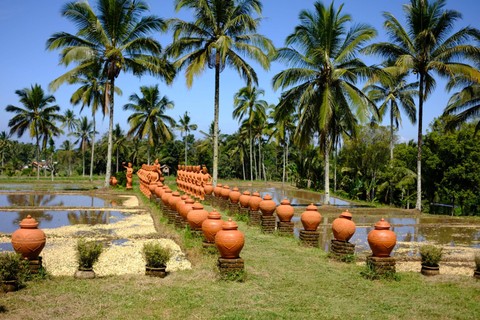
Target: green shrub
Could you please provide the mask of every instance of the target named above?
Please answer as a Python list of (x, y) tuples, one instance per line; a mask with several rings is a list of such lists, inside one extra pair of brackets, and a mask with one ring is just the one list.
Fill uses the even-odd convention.
[(92, 269), (94, 264), (98, 261), (99, 257), (103, 250), (103, 244), (95, 241), (87, 241), (82, 238), (77, 241), (77, 247), (76, 245), (77, 253), (77, 261), (79, 269)]
[(20, 283), (24, 281), (28, 275), (29, 271), (28, 266), (28, 262), (23, 259), (21, 255), (14, 252), (0, 252), (0, 280), (3, 281), (15, 280)]
[(433, 245), (424, 245), (420, 247), (420, 249), (421, 261), (422, 265), (432, 267), (438, 267), (441, 259), (442, 255), (443, 248), (437, 247)]
[(170, 248), (163, 247), (160, 243), (156, 242), (148, 242), (144, 244), (142, 253), (148, 267), (156, 268), (165, 267), (168, 262), (172, 256), (172, 252)]

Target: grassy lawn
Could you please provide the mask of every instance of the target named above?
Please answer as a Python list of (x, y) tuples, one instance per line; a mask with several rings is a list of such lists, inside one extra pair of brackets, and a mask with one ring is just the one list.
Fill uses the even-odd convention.
[(168, 225), (155, 206), (147, 201), (145, 197), (139, 196), (151, 210), (160, 235), (176, 239), (186, 251), (194, 269), (173, 273), (163, 279), (140, 276), (104, 277), (91, 280), (77, 280), (72, 277), (57, 277), (29, 282), (26, 288), (14, 293), (0, 294), (0, 319), (478, 319), (480, 312), (480, 282), (470, 277), (440, 275), (435, 277), (425, 277), (418, 273), (399, 273), (399, 280), (367, 280), (360, 275), (364, 267), (360, 265), (340, 263), (329, 259), (326, 253), (318, 248), (303, 247), (293, 238), (262, 234), (258, 227), (247, 226), (244, 222), (239, 222), (239, 229), (246, 235), (246, 243), (241, 255), (245, 262), (246, 282), (223, 281), (219, 278), (216, 266), (217, 256), (202, 251), (200, 239), (192, 238)]

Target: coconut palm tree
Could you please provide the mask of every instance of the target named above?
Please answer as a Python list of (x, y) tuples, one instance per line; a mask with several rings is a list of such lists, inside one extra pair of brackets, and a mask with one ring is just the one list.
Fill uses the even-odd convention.
[(51, 135), (56, 136), (60, 134), (61, 130), (56, 126), (56, 121), (62, 121), (63, 117), (58, 114), (60, 107), (57, 105), (51, 105), (56, 102), (54, 95), (46, 95), (40, 85), (36, 84), (30, 87), (15, 91), (24, 107), (20, 107), (9, 105), (4, 109), (8, 112), (12, 112), (17, 114), (9, 120), (8, 124), (10, 128), (10, 134), (17, 133), (17, 137), (22, 137), (25, 131), (28, 130), (31, 138), (35, 137), (37, 172), (37, 179), (39, 179), (39, 171), (40, 139), (43, 138), (44, 143), (41, 144), (46, 146), (46, 141)]
[(85, 115), (79, 119), (76, 128), (74, 132), (72, 132), (72, 136), (76, 137), (78, 139), (73, 144), (79, 143), (79, 148), (82, 153), (82, 163), (83, 171), (82, 176), (85, 176), (85, 152), (88, 146), (91, 142), (90, 137), (92, 136), (93, 126), (93, 121), (89, 121), (87, 117)]
[(184, 133), (185, 134), (184, 138), (185, 144), (185, 165), (187, 165), (187, 149), (188, 141), (187, 139), (190, 131), (195, 131), (199, 127), (195, 124), (190, 124), (191, 119), (189, 115), (187, 110), (182, 117), (181, 115), (179, 119), (179, 124), (175, 127), (181, 132), (182, 138)]
[(368, 84), (364, 89), (364, 90), (372, 101), (376, 103), (380, 103), (379, 112), (380, 117), (383, 118), (389, 110), (390, 132), (390, 160), (393, 161), (394, 137), (394, 131), (398, 129), (401, 123), (401, 110), (405, 113), (409, 120), (414, 124), (416, 121), (416, 111), (414, 99), (418, 94), (418, 82), (411, 83), (407, 83), (407, 73), (399, 73), (397, 68), (393, 68), (392, 66), (384, 68), (388, 76)]
[(475, 134), (477, 134), (480, 129), (480, 122), (478, 117), (480, 114), (480, 84), (474, 82), (457, 79), (454, 83), (461, 83), (465, 85), (460, 91), (454, 93), (449, 100), (443, 114), (444, 116), (449, 115), (453, 115), (448, 120), (446, 126), (447, 129), (453, 129), (470, 120), (476, 121)]
[(216, 185), (218, 173), (219, 117), (219, 101), (220, 73), (227, 66), (233, 67), (248, 84), (257, 84), (258, 80), (255, 70), (242, 56), (247, 56), (254, 60), (263, 68), (267, 70), (270, 65), (270, 56), (274, 51), (274, 47), (271, 41), (265, 37), (257, 33), (261, 19), (254, 16), (262, 14), (261, 0), (175, 0), (175, 6), (177, 11), (183, 8), (188, 8), (194, 10), (195, 22), (186, 22), (176, 18), (170, 21), (174, 34), (174, 41), (166, 51), (176, 59), (175, 66), (180, 69), (185, 69), (186, 82), (188, 87), (192, 86), (193, 78), (204, 72), (207, 66), (215, 70), (214, 126), (213, 135), (213, 184)]
[(127, 138), (125, 134), (118, 123), (117, 123), (113, 131), (113, 150), (116, 154), (116, 169), (115, 173), (119, 172), (120, 153), (124, 154), (126, 152)]
[(60, 161), (68, 163), (68, 175), (71, 176), (72, 174), (72, 169), (71, 165), (74, 160), (74, 152), (72, 143), (68, 140), (64, 140), (60, 147), (61, 152), (59, 152), (59, 155)]
[(333, 6), (333, 2), (328, 8), (320, 2), (315, 2), (313, 11), (302, 10), (299, 16), (300, 24), (295, 27), (295, 31), (286, 38), (286, 47), (279, 49), (277, 59), (286, 63), (291, 67), (279, 73), (273, 77), (273, 83), (274, 89), (289, 89), (282, 94), (278, 112), (282, 115), (287, 115), (293, 113), (296, 107), (299, 117), (299, 121), (295, 134), (298, 143), (302, 146), (308, 146), (313, 138), (318, 135), (320, 147), (324, 154), (324, 186), (325, 192), (324, 203), (328, 204), (330, 199), (329, 174), (329, 153), (338, 134), (338, 127), (352, 135), (355, 133), (357, 121), (365, 121), (369, 104), (366, 96), (355, 84), (357, 80), (370, 76), (374, 73), (375, 69), (367, 67), (357, 56), (359, 50), (364, 43), (370, 40), (376, 35), (376, 31), (368, 25), (362, 24), (356, 24), (347, 29), (347, 25), (351, 20), (351, 16), (342, 13), (343, 5), (336, 10)]
[(470, 27), (466, 27), (452, 33), (456, 21), (461, 18), (461, 14), (454, 10), (444, 9), (446, 0), (410, 0), (410, 4), (405, 4), (404, 9), (406, 20), (406, 27), (402, 25), (393, 14), (387, 12), (383, 15), (385, 19), (384, 26), (392, 42), (384, 42), (372, 44), (366, 48), (365, 53), (370, 54), (376, 54), (388, 59), (393, 60), (401, 72), (411, 72), (418, 77), (418, 88), (419, 93), (418, 104), (417, 175), (417, 192), (416, 209), (421, 211), (421, 179), (422, 140), (423, 120), (423, 109), (425, 101), (433, 91), (436, 85), (434, 73), (447, 78), (460, 74), (475, 81), (480, 81), (480, 73), (475, 68), (468, 64), (468, 59), (480, 55), (480, 49), (472, 41), (475, 36), (477, 40), (480, 35), (478, 30)]
[(269, 104), (264, 100), (259, 99), (260, 96), (264, 95), (264, 91), (253, 86), (248, 86), (240, 89), (234, 96), (234, 109), (232, 115), (234, 119), (237, 119), (245, 125), (249, 133), (250, 149), (249, 147), (250, 165), (250, 176), (252, 182), (253, 180), (253, 144), (252, 125), (256, 116), (266, 119), (266, 110)]
[(63, 119), (62, 128), (67, 128), (68, 132), (72, 132), (76, 127), (78, 119), (77, 119), (76, 115), (72, 109), (68, 109), (64, 112)]
[(10, 133), (9, 135), (6, 131), (2, 131), (1, 133), (0, 131), (0, 148), (1, 160), (1, 164), (2, 170), (5, 164), (4, 161), (5, 155), (5, 151), (6, 151), (11, 147), (12, 143), (12, 142), (10, 139)]
[(169, 116), (165, 114), (166, 110), (174, 107), (173, 101), (170, 101), (167, 96), (160, 97), (160, 92), (157, 85), (153, 86), (144, 86), (140, 87), (141, 97), (135, 93), (129, 97), (130, 103), (124, 105), (122, 110), (134, 111), (127, 119), (130, 125), (130, 129), (126, 135), (133, 136), (139, 140), (147, 137), (149, 147), (147, 153), (148, 164), (150, 161), (150, 149), (156, 144), (171, 140), (173, 136), (171, 130), (175, 125), (175, 120)]
[(164, 57), (160, 43), (149, 36), (155, 32), (165, 31), (167, 26), (163, 19), (145, 14), (148, 10), (146, 2), (142, 0), (97, 0), (97, 11), (96, 13), (87, 1), (78, 1), (67, 3), (62, 9), (62, 15), (73, 22), (74, 22), (79, 31), (75, 34), (60, 32), (54, 34), (47, 40), (47, 48), (51, 50), (62, 49), (61, 53), (60, 62), (66, 66), (75, 63), (75, 67), (52, 82), (50, 86), (54, 90), (64, 83), (68, 83), (72, 77), (83, 73), (94, 65), (101, 64), (102, 73), (106, 79), (106, 92), (104, 105), (108, 107), (109, 120), (106, 174), (104, 186), (108, 188), (111, 171), (111, 165), (113, 145), (114, 93), (115, 81), (121, 72), (131, 72), (135, 75), (139, 76), (147, 73), (164, 79), (168, 82), (171, 82), (175, 74), (173, 67)]

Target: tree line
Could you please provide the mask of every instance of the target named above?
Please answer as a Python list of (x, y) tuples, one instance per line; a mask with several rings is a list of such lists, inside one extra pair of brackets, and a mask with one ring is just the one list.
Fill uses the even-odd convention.
[[(462, 15), (458, 11), (445, 9), (445, 0), (412, 0), (404, 6), (405, 25), (389, 12), (382, 14), (389, 41), (375, 42), (377, 31), (367, 24), (355, 23), (350, 15), (343, 12), (343, 5), (325, 5), (321, 0), (299, 13), (299, 21), (282, 48), (275, 48), (267, 37), (257, 33), (261, 20), (262, 2), (258, 0), (232, 0), (212, 1), (174, 0), (176, 10), (191, 10), (194, 14), (194, 20), (164, 19), (150, 15), (146, 2), (126, 0), (98, 0), (95, 9), (86, 2), (67, 2), (61, 14), (75, 24), (78, 33), (57, 32), (47, 40), (47, 49), (61, 51), (60, 63), (73, 68), (49, 84), (52, 90), (66, 84), (79, 86), (71, 100), (72, 104), (91, 108), (93, 114), (100, 109), (109, 119), (109, 129), (106, 138), (106, 156), (99, 160), (104, 163), (105, 186), (110, 179), (114, 149), (114, 96), (122, 91), (115, 86), (115, 79), (124, 72), (155, 75), (169, 84), (182, 70), (188, 86), (209, 67), (215, 71), (214, 120), (205, 138), (195, 142), (189, 133), (194, 127), (183, 126), (185, 163), (190, 148), (197, 151), (192, 156), (212, 165), (214, 184), (218, 177), (238, 176), (237, 164), (218, 165), (225, 159), (239, 158), (241, 177), (253, 179), (295, 179), (298, 185), (317, 188), (321, 185), (328, 204), (332, 181), (334, 191), (342, 190), (352, 197), (395, 204), (415, 199), (415, 208), (421, 211), (423, 202), (449, 198), (450, 203), (465, 202), (466, 194), (440, 185), (433, 191), (423, 183), (432, 177), (423, 176), (430, 168), (425, 160), (428, 145), (423, 136), (423, 105), (435, 88), (437, 77), (448, 79), (447, 89), (456, 90), (444, 110), (445, 133), (475, 119), (478, 108), (478, 84), (480, 80), (478, 43), (480, 32), (472, 27), (455, 28)], [(138, 149), (145, 143), (147, 162), (158, 147), (172, 146), (167, 158), (178, 156), (170, 129), (176, 126), (166, 112), (174, 103), (161, 96), (157, 87), (141, 87), (141, 96), (133, 93), (124, 109), (133, 111), (128, 120), (131, 127), (125, 137), (136, 140), (134, 147)], [(10, 132), (21, 136), (27, 129), (35, 140), (36, 159), (46, 152), (49, 139), (62, 133), (55, 121), (68, 122), (58, 111), (53, 96), (45, 94), (38, 85), (16, 91), (25, 108), (9, 105), (5, 109), (16, 114), (9, 122)], [(233, 135), (221, 136), (218, 125), (221, 71), (227, 66), (236, 70), (245, 82), (235, 96), (233, 117), (239, 119), (239, 132)], [(402, 160), (395, 154), (402, 144), (395, 144), (395, 131), (401, 123), (402, 113), (418, 125), (415, 166), (411, 168), (411, 160), (401, 166), (406, 171), (396, 171)], [(279, 102), (264, 102), (255, 70), (247, 60), (255, 61), (261, 68), (268, 69), (271, 61), (284, 62), (285, 69), (272, 77), (272, 86), (280, 93)], [(91, 140), (91, 176), (99, 157), (94, 155), (95, 123), (75, 123), (76, 130), (81, 126), (84, 133), (75, 132), (82, 145), (82, 158), (85, 159), (87, 139)], [(163, 32), (170, 28), (173, 32), (172, 43), (164, 48), (150, 36), (155, 32)], [(379, 65), (366, 65), (361, 58), (362, 53), (383, 59)], [(387, 137), (387, 149), (372, 149), (371, 143)], [(368, 166), (387, 157), (388, 168)], [(385, 117), (389, 119), (389, 129), (377, 126)], [(353, 162), (346, 150), (361, 156)], [(415, 190), (403, 187), (413, 182), (417, 185)], [(409, 144), (402, 149), (411, 152), (413, 147)], [(236, 150), (232, 155), (220, 148)], [(282, 175), (272, 174), (281, 168)], [(269, 170), (273, 162), (277, 170)]]

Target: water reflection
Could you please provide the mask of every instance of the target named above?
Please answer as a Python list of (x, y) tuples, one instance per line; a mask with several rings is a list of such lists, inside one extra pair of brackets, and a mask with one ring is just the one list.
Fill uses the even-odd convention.
[(39, 210), (37, 211), (23, 211), (19, 212), (11, 211), (0, 211), (0, 233), (11, 233), (18, 229), (20, 221), (29, 214), (39, 222), (39, 228), (55, 228), (68, 225), (83, 224), (93, 225), (100, 224), (107, 224), (119, 221), (129, 215), (128, 213), (118, 211), (88, 210), (79, 210), (57, 211), (46, 210), (44, 211)]
[(33, 207), (57, 206), (78, 207), (112, 207), (111, 200), (104, 199), (98, 196), (71, 194), (23, 194), (15, 193), (13, 194), (0, 194), (0, 207), (30, 206)]

